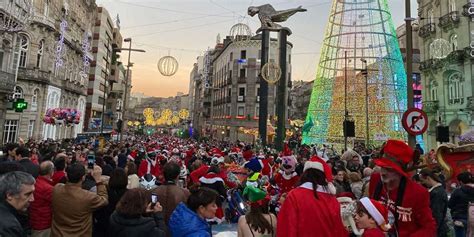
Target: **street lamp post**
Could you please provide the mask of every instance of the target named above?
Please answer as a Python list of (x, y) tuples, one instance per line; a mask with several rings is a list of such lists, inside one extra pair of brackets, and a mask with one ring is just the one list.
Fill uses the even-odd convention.
[(366, 125), (366, 147), (368, 147), (370, 139), (369, 128), (369, 107), (368, 109), (369, 103), (368, 84), (368, 69), (367, 60), (365, 59), (361, 59), (361, 60), (364, 64), (363, 75), (365, 75), (365, 99)]
[[(411, 23), (413, 19), (411, 16), (411, 11), (410, 0), (405, 0), (406, 16), (405, 20), (406, 24), (406, 64), (407, 86), (407, 108), (414, 108), (414, 103), (413, 99), (414, 95), (413, 88), (413, 79), (412, 75), (413, 67), (412, 63), (413, 59), (413, 51), (412, 32), (412, 28)], [(416, 143), (416, 137), (412, 135), (408, 134), (408, 145), (413, 148), (415, 147)]]
[[(127, 101), (129, 82), (130, 72), (130, 68), (133, 64), (130, 62), (131, 54), (132, 51), (139, 52), (146, 52), (145, 50), (139, 49), (132, 49), (132, 39), (130, 38), (126, 38), (125, 37), (124, 42), (129, 42), (129, 48), (122, 48), (119, 50), (127, 50), (128, 52), (127, 70), (126, 72), (125, 85), (124, 98), (122, 110), (122, 119), (123, 121), (121, 126), (123, 126), (123, 125), (126, 121), (124, 118), (125, 115), (127, 111)], [(120, 132), (119, 137), (120, 135), (120, 140), (122, 140), (122, 135)], [(121, 127), (120, 130), (122, 130)]]

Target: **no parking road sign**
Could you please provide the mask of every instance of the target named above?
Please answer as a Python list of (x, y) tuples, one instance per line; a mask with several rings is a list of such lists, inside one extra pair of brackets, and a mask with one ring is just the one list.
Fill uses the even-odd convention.
[(424, 111), (417, 108), (409, 108), (403, 115), (402, 120), (402, 124), (404, 128), (409, 134), (414, 136), (423, 134), (427, 129), (428, 127), (428, 118), (425, 112)]

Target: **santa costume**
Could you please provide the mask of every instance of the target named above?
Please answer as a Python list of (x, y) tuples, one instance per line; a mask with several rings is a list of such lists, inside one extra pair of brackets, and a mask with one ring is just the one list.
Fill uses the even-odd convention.
[(161, 168), (159, 162), (157, 162), (156, 155), (154, 152), (154, 148), (153, 150), (149, 150), (148, 155), (147, 153), (146, 159), (141, 161), (138, 171), (138, 177), (142, 177), (146, 174), (150, 173), (151, 174), (157, 178), (157, 180), (162, 180)]
[(411, 180), (403, 168), (407, 166), (412, 161), (414, 151), (405, 142), (396, 140), (388, 140), (382, 149), (381, 153), (381, 157), (374, 160), (375, 164), (379, 167), (394, 171), (402, 176), (398, 187), (392, 190), (387, 190), (386, 185), (382, 182), (380, 173), (374, 173), (371, 177), (369, 187), (369, 196), (373, 199), (381, 201), (387, 207), (390, 212), (389, 216), (393, 218), (392, 228), (390, 232), (398, 232), (398, 236), (417, 237), (423, 237), (436, 236), (436, 224), (430, 208), (430, 197), (428, 192), (425, 188)]
[[(317, 185), (315, 188), (311, 182), (305, 182), (300, 186), (290, 191), (282, 206), (278, 215), (277, 228), (277, 237), (311, 237), (315, 236), (324, 237), (347, 237), (348, 233), (343, 224), (341, 216), (340, 205), (335, 196), (330, 193), (328, 186)], [(318, 159), (311, 159), (305, 163), (304, 170), (315, 169), (325, 174), (325, 169), (322, 162)], [(305, 177), (305, 172), (302, 177)]]
[(222, 201), (226, 198), (227, 194), (224, 184), (224, 180), (220, 177), (220, 175), (213, 172), (209, 172), (198, 180), (200, 182), (202, 187), (206, 187), (215, 190), (220, 196), (224, 198), (224, 199), (218, 198), (219, 199), (215, 201), (218, 207), (216, 213), (216, 217), (212, 220), (209, 221), (215, 221), (219, 223), (221, 223), (224, 219), (224, 214), (222, 206)]
[(296, 163), (296, 158), (293, 156), (285, 156), (283, 157), (282, 158), (282, 164), (279, 171), (278, 172), (275, 176), (274, 178), (275, 182), (279, 189), (281, 193), (281, 194), (286, 193), (290, 191), (295, 187), (297, 182), (299, 181), (299, 177), (295, 171)]
[(367, 211), (370, 216), (375, 222), (379, 228), (365, 229), (361, 237), (386, 237), (384, 232), (391, 228), (388, 222), (388, 211), (384, 205), (378, 201), (365, 197), (360, 199), (360, 203)]

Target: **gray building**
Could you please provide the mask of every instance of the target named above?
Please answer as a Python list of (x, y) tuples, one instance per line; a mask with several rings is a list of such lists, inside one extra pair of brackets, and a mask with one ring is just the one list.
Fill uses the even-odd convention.
[(305, 120), (306, 118), (308, 108), (310, 101), (313, 85), (314, 80), (312, 81), (296, 81), (292, 82), (293, 86), (289, 92), (291, 104), (289, 104), (289, 118), (292, 120)]

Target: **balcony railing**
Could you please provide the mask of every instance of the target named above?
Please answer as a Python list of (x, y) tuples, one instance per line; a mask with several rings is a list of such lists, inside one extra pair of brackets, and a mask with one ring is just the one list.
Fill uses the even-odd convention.
[(36, 23), (42, 25), (46, 27), (50, 30), (55, 30), (55, 25), (53, 21), (49, 18), (43, 15), (37, 14), (35, 14), (32, 18), (32, 23)]
[(425, 71), (438, 69), (442, 67), (442, 63), (441, 60), (435, 59), (429, 59), (421, 62), (419, 67), (420, 71)]
[(439, 19), (439, 23), (438, 25), (443, 28), (455, 25), (460, 22), (460, 15), (458, 11), (453, 11), (443, 16)]
[(15, 85), (15, 74), (10, 73), (2, 71), (0, 71), (0, 93), (9, 93), (13, 92)]
[(436, 27), (434, 23), (430, 23), (423, 26), (419, 29), (419, 36), (423, 38), (425, 38), (431, 35), (431, 34), (436, 32)]
[(246, 83), (246, 78), (244, 77), (239, 77), (237, 81), (239, 83)]
[(438, 111), (439, 106), (439, 102), (437, 101), (427, 101), (423, 102), (423, 110), (427, 113), (436, 113), (437, 109)]
[(467, 100), (468, 100), (467, 107), (469, 109), (474, 110), (474, 96), (470, 96), (472, 97), (468, 97)]
[(29, 80), (33, 81), (46, 83), (50, 82), (52, 73), (48, 71), (43, 71), (36, 68), (35, 69), (25, 68), (19, 68), (18, 71), (18, 78), (25, 80)]

